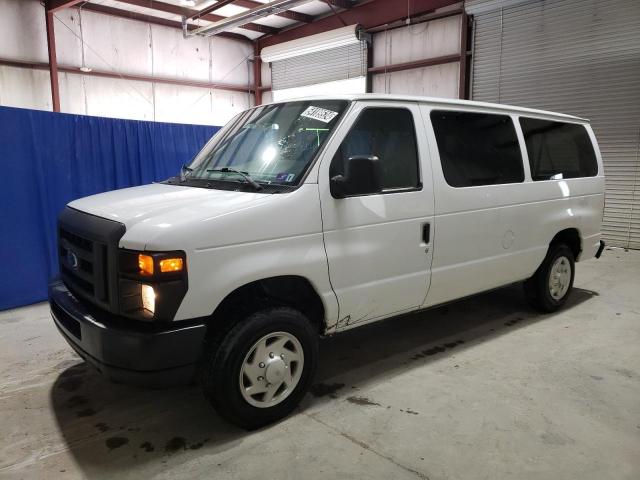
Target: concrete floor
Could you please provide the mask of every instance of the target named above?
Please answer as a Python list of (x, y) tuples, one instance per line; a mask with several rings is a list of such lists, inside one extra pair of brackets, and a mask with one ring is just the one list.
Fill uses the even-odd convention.
[(321, 367), (315, 385), (297, 413), (278, 424), (249, 434), (223, 422), (204, 402), (197, 387), (156, 391), (109, 384), (85, 366), (69, 349), (52, 324), (45, 304), (0, 313), (0, 478), (244, 478), (305, 479), (320, 478), (539, 479), (640, 479), (640, 252), (607, 249), (601, 260), (578, 264), (575, 290), (566, 309), (554, 315), (539, 315), (526, 307), (519, 287), (510, 287), (427, 312), (398, 318), (321, 342)]

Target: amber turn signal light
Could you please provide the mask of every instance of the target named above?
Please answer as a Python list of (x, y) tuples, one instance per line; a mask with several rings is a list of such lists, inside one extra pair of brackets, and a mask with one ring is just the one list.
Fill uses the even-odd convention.
[(164, 273), (182, 271), (183, 269), (183, 258), (167, 258), (169, 259), (164, 259), (159, 262), (160, 267), (160, 271)]
[(154, 269), (153, 259), (150, 255), (138, 254), (138, 261), (139, 271), (140, 275), (153, 275)]

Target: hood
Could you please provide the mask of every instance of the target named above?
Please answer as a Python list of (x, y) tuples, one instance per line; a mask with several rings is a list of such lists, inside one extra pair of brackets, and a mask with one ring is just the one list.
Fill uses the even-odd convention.
[(90, 214), (123, 223), (127, 230), (119, 243), (119, 247), (134, 250), (161, 251), (183, 250), (187, 252), (207, 251), (215, 248), (317, 234), (322, 231), (319, 197), (317, 184), (308, 183), (288, 193), (270, 194), (254, 192), (230, 191), (173, 185), (155, 184), (114, 191), (80, 199), (70, 203), (70, 207)]
[(162, 184), (153, 184), (112, 191), (79, 199), (69, 203), (70, 207), (93, 215), (120, 222), (126, 226), (127, 232), (138, 229), (143, 226), (158, 228), (201, 220), (211, 220), (217, 217), (234, 213), (267, 200), (273, 195), (261, 193), (221, 190)]

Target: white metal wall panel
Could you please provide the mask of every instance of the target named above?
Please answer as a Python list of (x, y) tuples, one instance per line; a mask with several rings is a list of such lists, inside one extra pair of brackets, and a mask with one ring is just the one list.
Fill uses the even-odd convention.
[(365, 41), (357, 43), (272, 62), (272, 90), (279, 90), (359, 77), (366, 76), (367, 70), (367, 45)]
[(31, 2), (19, 0), (0, 0), (0, 57), (28, 61), (34, 61), (38, 62), (47, 61), (47, 52), (45, 18), (44, 9), (38, 2)]
[(553, 110), (589, 118), (597, 136), (604, 161), (606, 179), (606, 203), (602, 234), (609, 244), (640, 249), (640, 2), (636, 0), (537, 0), (478, 14), (474, 18), (474, 49), (472, 75), (472, 99)]
[(377, 93), (388, 93), (449, 98), (458, 98), (459, 72), (459, 61), (445, 64), (387, 73), (381, 73), (373, 75), (372, 82), (372, 92)]
[(430, 21), (408, 26), (380, 32), (373, 34), (372, 54), (373, 66), (375, 67), (421, 60), (459, 53), (460, 47), (461, 14), (449, 17)]
[[(254, 55), (251, 43), (215, 36), (210, 38), (196, 37), (184, 40), (180, 30), (91, 12), (68, 8), (55, 13), (55, 27), (58, 62), (63, 66), (80, 67), (82, 63), (82, 36), (85, 42), (84, 53), (86, 66), (98, 70), (200, 81), (219, 82), (249, 88), (252, 74), (248, 60)], [(253, 103), (253, 96), (246, 92), (232, 92), (198, 87), (163, 84), (60, 72), (59, 76), (62, 112), (135, 119), (222, 125), (238, 112)], [(0, 58), (47, 63), (47, 54), (44, 7), (38, 1), (0, 0)], [(52, 109), (49, 73), (45, 70), (0, 66), (0, 105), (48, 110)]]
[[(373, 34), (372, 58), (374, 67), (424, 60), (459, 53), (462, 17), (461, 14), (377, 33)], [(458, 61), (444, 64), (398, 71), (378, 73), (372, 76), (372, 92), (377, 93), (389, 93), (451, 98), (458, 98), (460, 65)]]
[(35, 109), (48, 110), (52, 109), (52, 101), (49, 88), (50, 82), (49, 72), (42, 70), (35, 70), (11, 67), (9, 66), (0, 66), (0, 105), (4, 106)]

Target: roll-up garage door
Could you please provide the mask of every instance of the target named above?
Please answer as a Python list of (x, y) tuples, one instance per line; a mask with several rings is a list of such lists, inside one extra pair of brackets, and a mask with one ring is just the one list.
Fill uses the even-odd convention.
[(603, 226), (603, 238), (611, 245), (640, 249), (640, 0), (474, 0), (467, 2), (467, 12), (474, 15), (474, 43), (472, 77), (472, 96), (474, 100), (493, 102), (545, 109), (589, 118), (598, 140), (603, 157), (606, 177), (606, 202)]
[(367, 70), (367, 54), (366, 41), (353, 44), (316, 52), (272, 62), (272, 90), (278, 90), (328, 82), (366, 76)]
[(274, 101), (310, 95), (344, 93), (364, 93), (366, 88), (368, 36), (359, 25), (355, 24), (263, 48), (261, 52), (262, 60), (271, 64), (272, 90)]

